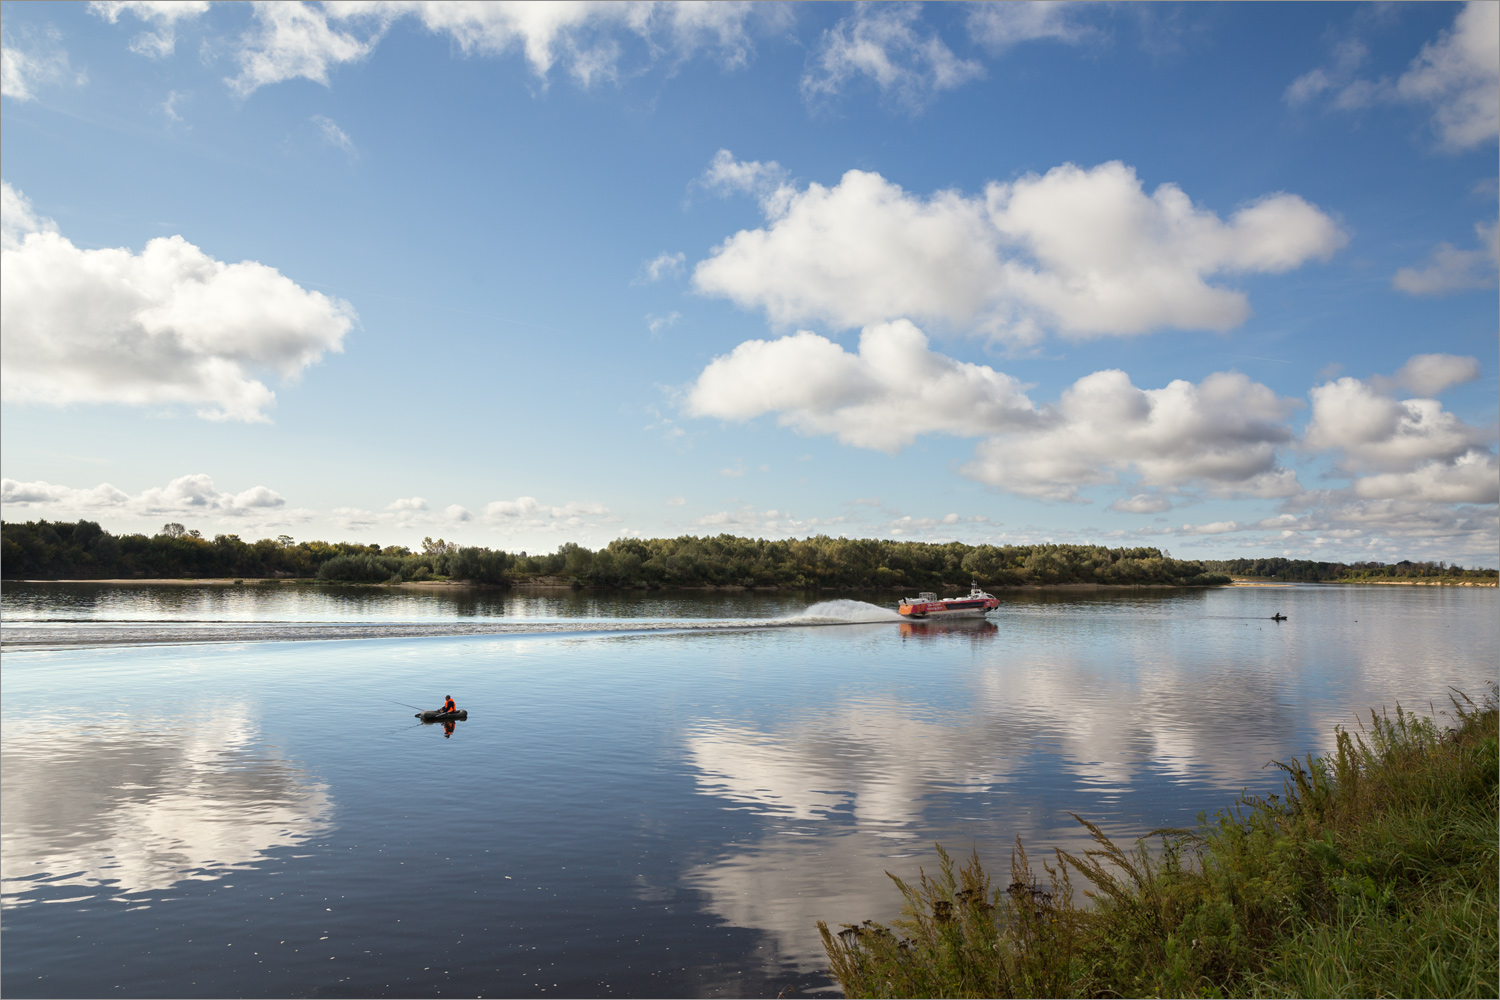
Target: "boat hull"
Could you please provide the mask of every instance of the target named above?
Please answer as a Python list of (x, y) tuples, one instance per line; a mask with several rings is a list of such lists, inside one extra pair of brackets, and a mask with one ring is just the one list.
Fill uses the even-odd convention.
[(459, 710), (455, 712), (427, 711), (418, 712), (416, 716), (424, 722), (457, 721), (467, 721), (467, 710)]
[(982, 600), (954, 600), (901, 605), (898, 609), (898, 613), (907, 618), (920, 619), (959, 618), (982, 618), (999, 605), (997, 602)]

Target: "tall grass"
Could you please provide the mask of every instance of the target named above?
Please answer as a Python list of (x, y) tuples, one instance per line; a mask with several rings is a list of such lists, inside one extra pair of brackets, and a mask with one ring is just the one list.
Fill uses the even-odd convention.
[[(1283, 795), (1241, 798), (1193, 831), (1160, 830), (1123, 848), (1082, 817), (1094, 845), (1078, 855), (1056, 849), (1038, 873), (1018, 838), (1006, 888), (995, 887), (976, 853), (960, 866), (939, 846), (937, 872), (912, 885), (892, 876), (906, 899), (902, 917), (888, 926), (869, 920), (834, 933), (818, 922), (833, 974), (851, 997), (1184, 996), (1495, 996), (1500, 949), (1497, 723), (1495, 688), (1481, 705), (1457, 694), (1447, 725), (1397, 709), (1394, 716), (1374, 713), (1358, 733), (1338, 729), (1333, 753), (1280, 764), (1286, 778)], [(1073, 878), (1079, 879), (1087, 903), (1074, 899)]]

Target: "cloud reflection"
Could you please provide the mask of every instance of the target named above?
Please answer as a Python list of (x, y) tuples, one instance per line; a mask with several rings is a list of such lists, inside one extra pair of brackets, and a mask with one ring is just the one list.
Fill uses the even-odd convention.
[(191, 718), (156, 724), (121, 720), (75, 725), (58, 718), (6, 719), (0, 769), (0, 870), (6, 908), (38, 900), (43, 886), (67, 885), (114, 893), (138, 893), (162, 890), (183, 879), (210, 880), (253, 865), (270, 850), (301, 842), (328, 829), (332, 805), (325, 786), (310, 781), (300, 768), (260, 743), (258, 729), (246, 705), (205, 706)]

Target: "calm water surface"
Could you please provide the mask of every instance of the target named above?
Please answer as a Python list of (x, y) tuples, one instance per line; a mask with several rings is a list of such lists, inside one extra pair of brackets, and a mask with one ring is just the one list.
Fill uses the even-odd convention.
[[(1494, 589), (1378, 587), (1233, 588), (1194, 593), (1012, 594), (988, 622), (938, 627), (886, 621), (826, 626), (855, 605), (814, 608), (798, 596), (487, 596), (301, 588), (46, 586), (5, 587), (0, 832), (4, 951), (0, 987), (7, 996), (426, 996), (761, 995), (829, 990), (814, 922), (891, 918), (901, 902), (883, 871), (909, 876), (933, 864), (933, 841), (1002, 863), (1016, 834), (1035, 847), (1080, 845), (1072, 810), (1123, 836), (1192, 821), (1242, 790), (1278, 790), (1270, 760), (1330, 746), (1333, 728), (1369, 706), (1442, 707), (1450, 685), (1480, 695), (1494, 679), (1499, 622)], [(432, 708), (449, 692), (471, 716), (452, 731), (416, 724), (406, 703)], [(306, 641), (291, 627), (327, 625), (378, 638)], [(504, 630), (488, 635), (414, 635), (480, 625)]]

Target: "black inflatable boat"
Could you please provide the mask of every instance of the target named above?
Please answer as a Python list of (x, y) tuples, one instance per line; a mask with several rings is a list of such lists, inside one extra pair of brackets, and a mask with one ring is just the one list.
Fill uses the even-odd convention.
[(458, 710), (453, 712), (433, 711), (424, 711), (416, 713), (416, 717), (425, 722), (460, 721), (467, 721), (467, 710)]

